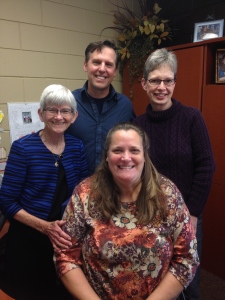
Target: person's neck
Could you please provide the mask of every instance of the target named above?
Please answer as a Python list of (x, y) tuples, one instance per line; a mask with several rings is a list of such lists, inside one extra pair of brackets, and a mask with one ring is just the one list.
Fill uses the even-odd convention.
[(172, 106), (173, 102), (172, 104), (172, 99), (170, 102), (165, 105), (157, 104), (154, 103), (154, 104), (150, 102), (152, 109), (152, 111), (164, 111), (168, 109)]
[(109, 88), (102, 90), (95, 89), (91, 88), (88, 87), (87, 91), (88, 95), (89, 95), (94, 98), (97, 99), (102, 99), (108, 96), (109, 92)]
[(125, 203), (134, 202), (136, 201), (141, 188), (141, 183), (140, 181), (137, 185), (133, 186), (119, 186), (120, 192), (120, 202)]
[(64, 133), (51, 133), (44, 129), (43, 129), (39, 134), (42, 141), (49, 150), (53, 153), (59, 155), (63, 153), (65, 146)]

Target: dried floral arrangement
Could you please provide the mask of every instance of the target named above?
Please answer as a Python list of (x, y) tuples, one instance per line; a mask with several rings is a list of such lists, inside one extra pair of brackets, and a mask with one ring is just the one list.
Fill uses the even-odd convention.
[(126, 0), (122, 1), (121, 5), (113, 3), (109, 0), (110, 3), (116, 7), (116, 9), (113, 13), (115, 26), (106, 27), (102, 30), (108, 29), (112, 29), (118, 32), (118, 50), (120, 57), (120, 66), (119, 71), (122, 76), (125, 63), (129, 60), (129, 81), (131, 85), (135, 77), (140, 77), (146, 57), (155, 49), (165, 44), (164, 42), (172, 39), (172, 34), (171, 29), (169, 26), (169, 20), (162, 17), (162, 8), (159, 7), (158, 3), (153, 3), (153, 10), (149, 11), (147, 7), (146, 0), (138, 0), (139, 8), (139, 12), (133, 12), (127, 4)]

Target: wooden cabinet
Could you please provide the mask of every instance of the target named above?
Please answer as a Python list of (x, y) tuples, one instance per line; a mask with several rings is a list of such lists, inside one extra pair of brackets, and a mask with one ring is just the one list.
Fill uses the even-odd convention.
[(138, 116), (144, 113), (145, 113), (146, 106), (149, 104), (149, 100), (146, 94), (146, 91), (143, 90), (140, 80), (136, 78), (130, 85), (129, 78), (129, 65), (128, 67), (129, 61), (125, 66), (123, 72), (123, 83), (122, 90), (123, 94), (127, 95), (131, 100), (136, 114)]
[(203, 59), (203, 52), (204, 52), (202, 47), (195, 47), (191, 48), (178, 49), (173, 51), (176, 54), (178, 62), (178, 67), (177, 80), (173, 96), (176, 99), (180, 101), (184, 104), (201, 109), (201, 102), (203, 79), (202, 73)]
[(208, 129), (211, 141), (216, 164), (216, 171), (213, 178), (213, 182), (210, 194), (203, 215), (203, 248), (201, 265), (204, 269), (225, 279), (225, 261), (224, 257), (225, 249), (225, 238), (224, 234), (225, 222), (224, 212), (225, 212), (225, 123), (225, 84), (215, 84), (216, 62), (216, 49), (225, 49), (225, 37), (201, 42), (177, 46), (171, 49), (176, 53), (178, 60), (178, 68), (177, 85), (173, 96), (187, 105), (196, 107), (201, 110)]
[[(211, 191), (203, 215), (203, 239), (202, 268), (225, 279), (225, 261), (224, 257), (225, 249), (225, 237), (224, 233), (225, 223), (225, 132), (225, 84), (215, 84), (216, 60), (216, 49), (225, 49), (225, 37), (205, 41), (175, 46), (168, 49), (173, 51), (177, 55), (178, 61), (178, 66), (177, 81), (173, 97), (185, 104), (191, 106), (196, 107), (201, 110), (208, 129), (211, 141), (216, 164), (216, 171), (214, 175)], [(150, 102), (146, 98), (146, 93), (142, 90), (140, 82), (136, 80), (133, 87), (133, 103), (136, 114), (139, 115), (145, 112), (146, 105)], [(126, 81), (123, 92), (129, 96), (129, 86)]]
[(13, 298), (12, 298), (6, 294), (1, 290), (0, 291), (0, 299), (3, 300), (13, 300)]

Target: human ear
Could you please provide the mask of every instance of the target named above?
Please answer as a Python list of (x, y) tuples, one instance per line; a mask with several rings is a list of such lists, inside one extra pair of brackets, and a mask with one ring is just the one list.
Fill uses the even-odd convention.
[(84, 65), (83, 68), (86, 73), (87, 71), (87, 63), (88, 62), (84, 61)]
[(71, 122), (71, 124), (74, 123), (78, 116), (78, 112), (77, 110), (74, 114), (74, 116)]
[(40, 107), (38, 110), (38, 114), (41, 121), (42, 122), (44, 122), (43, 117), (43, 111), (41, 111)]
[(143, 78), (142, 77), (141, 82), (142, 88), (145, 90), (147, 90), (147, 81)]

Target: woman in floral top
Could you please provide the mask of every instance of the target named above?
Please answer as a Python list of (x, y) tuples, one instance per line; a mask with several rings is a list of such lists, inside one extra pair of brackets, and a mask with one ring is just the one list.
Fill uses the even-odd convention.
[(157, 173), (148, 156), (149, 143), (146, 134), (136, 125), (128, 123), (122, 123), (113, 127), (107, 135), (102, 161), (94, 175), (81, 182), (75, 189), (63, 217), (66, 222), (63, 229), (72, 237), (72, 246), (59, 252), (55, 251), (55, 261), (58, 274), (66, 287), (75, 298), (86, 300), (100, 299), (105, 300), (145, 299), (152, 300), (164, 300), (175, 299), (193, 278), (198, 264), (198, 258), (196, 248), (196, 241), (190, 221), (190, 215), (178, 189), (170, 180)]

